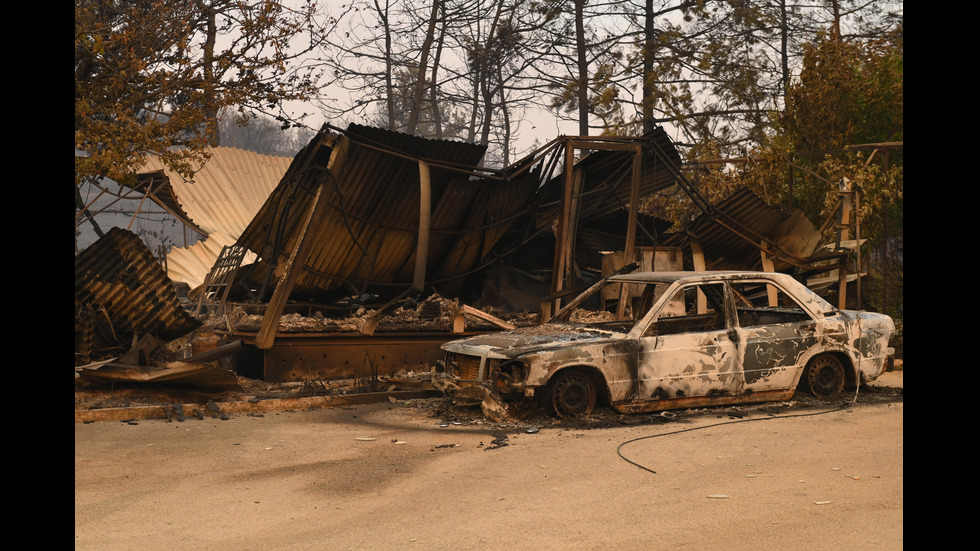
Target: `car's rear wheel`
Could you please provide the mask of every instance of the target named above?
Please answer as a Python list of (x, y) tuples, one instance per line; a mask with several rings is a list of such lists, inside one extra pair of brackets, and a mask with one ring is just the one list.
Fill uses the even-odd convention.
[(586, 373), (579, 369), (566, 369), (553, 377), (546, 388), (545, 397), (547, 408), (551, 414), (561, 417), (571, 417), (590, 414), (596, 405), (598, 392), (594, 380)]
[(823, 400), (831, 400), (840, 396), (844, 389), (846, 378), (844, 365), (838, 357), (830, 354), (821, 354), (811, 359), (806, 368), (804, 376), (807, 388), (817, 398)]

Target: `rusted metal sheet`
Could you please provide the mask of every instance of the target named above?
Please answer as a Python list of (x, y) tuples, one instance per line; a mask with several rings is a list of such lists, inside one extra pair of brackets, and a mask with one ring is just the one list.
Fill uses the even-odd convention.
[(321, 187), (330, 212), (312, 231), (309, 257), (300, 260), (303, 264), (290, 296), (296, 299), (319, 298), (332, 292), (395, 294), (412, 285), (416, 277), (415, 254), (419, 243), (420, 185), (419, 160), (429, 167), (431, 205), (425, 281), (443, 294), (453, 294), (480, 263), (526, 205), (538, 185), (534, 171), (523, 171), (513, 179), (485, 178), (473, 176), (486, 148), (471, 144), (426, 139), (352, 124), (340, 137), (329, 132), (326, 126), (296, 158), (285, 176), (238, 241), (263, 259), (252, 268), (248, 277), (253, 286), (268, 288), (282, 274), (276, 271), (295, 249), (302, 236), (300, 218)]
[[(93, 348), (121, 346), (124, 350), (130, 346), (132, 335), (151, 334), (164, 341), (182, 336), (201, 326), (201, 322), (189, 314), (180, 304), (172, 283), (140, 238), (131, 232), (115, 227), (75, 258), (75, 287), (76, 321), (88, 311), (112, 329), (99, 332), (103, 338), (108, 336), (112, 341), (92, 344)], [(85, 327), (79, 327), (78, 331), (86, 331)]]
[[(239, 371), (252, 372), (269, 382), (282, 382), (312, 380), (330, 380), (394, 375), (400, 372), (429, 372), (443, 356), (440, 346), (446, 342), (460, 338), (461, 333), (443, 332), (398, 333), (388, 332), (377, 335), (364, 335), (353, 333), (318, 334), (314, 333), (278, 334), (272, 347), (266, 350), (254, 348), (254, 333), (228, 333), (228, 337), (241, 339), (249, 348), (244, 355), (253, 365), (239, 365)], [(477, 334), (469, 331), (462, 336)]]
[(159, 383), (192, 386), (210, 390), (242, 390), (235, 373), (211, 362), (241, 353), (243, 346), (240, 341), (217, 346), (217, 337), (210, 332), (203, 336), (199, 335), (195, 341), (195, 348), (207, 348), (190, 357), (180, 360), (164, 362), (160, 364), (148, 365), (144, 360), (144, 351), (147, 355), (160, 344), (154, 339), (141, 338), (138, 346), (119, 357), (119, 361), (100, 362), (76, 368), (77, 377), (89, 383), (111, 384), (116, 383)]
[[(445, 343), (446, 372), (435, 377), (432, 384), (470, 398), (485, 400), (487, 394), (477, 387), (487, 385), (506, 400), (540, 399), (557, 415), (587, 413), (600, 400), (623, 413), (789, 399), (801, 384), (819, 398), (837, 398), (847, 385), (854, 387), (877, 378), (886, 368), (893, 351), (887, 344), (895, 323), (885, 314), (838, 310), (787, 274), (756, 272), (643, 272), (610, 276), (572, 302), (544, 325)], [(600, 299), (607, 285), (645, 287), (625, 308), (619, 302)]]
[(109, 384), (118, 383), (160, 383), (186, 385), (213, 390), (242, 390), (233, 372), (204, 362), (177, 361), (158, 366), (140, 366), (116, 363), (109, 363), (96, 369), (86, 369), (77, 371), (80, 378), (89, 383)]

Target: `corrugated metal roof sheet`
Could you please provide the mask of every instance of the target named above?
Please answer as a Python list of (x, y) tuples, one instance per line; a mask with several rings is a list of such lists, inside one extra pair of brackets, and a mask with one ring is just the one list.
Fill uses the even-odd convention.
[[(743, 188), (715, 206), (716, 215), (704, 214), (693, 221), (687, 228), (686, 235), (680, 234), (674, 236), (664, 244), (670, 246), (686, 246), (691, 236), (699, 240), (709, 269), (762, 269), (760, 248), (763, 238), (782, 251), (802, 260), (812, 260), (820, 241), (820, 233), (799, 209), (780, 210), (769, 205), (749, 189)], [(778, 272), (791, 266), (777, 257), (774, 266)]]
[(150, 159), (141, 171), (141, 180), (145, 182), (153, 181), (158, 202), (173, 213), (209, 235), (204, 243), (199, 243), (187, 248), (174, 247), (168, 255), (167, 261), (168, 273), (173, 280), (188, 283), (192, 288), (202, 284), (223, 245), (234, 243), (279, 183), (292, 161), (287, 157), (265, 155), (229, 147), (213, 147), (208, 149), (210, 157), (189, 181), (169, 169), (156, 157)]
[[(527, 204), (538, 185), (536, 172), (528, 171), (511, 181), (472, 176), (485, 152), (485, 147), (467, 143), (429, 139), (352, 124), (340, 137), (330, 134), (326, 126), (297, 157), (278, 186), (238, 241), (264, 259), (253, 267), (249, 278), (256, 286), (266, 282), (275, 261), (284, 262), (300, 239), (300, 228), (307, 208), (321, 184), (331, 213), (319, 227), (314, 228), (312, 251), (294, 287), (292, 296), (297, 299), (346, 289), (350, 293), (400, 291), (412, 284), (418, 239), (420, 190), (419, 159), (430, 163), (431, 193), (431, 218), (426, 281), (444, 295), (462, 283), (463, 277), (476, 267)], [(329, 164), (343, 152), (341, 168)]]
[[(171, 281), (143, 242), (136, 234), (120, 228), (112, 228), (103, 237), (75, 257), (75, 293), (76, 307), (90, 305), (97, 309), (104, 309), (120, 336), (127, 334), (152, 334), (162, 340), (172, 340), (188, 333), (199, 327), (201, 322), (189, 314), (180, 304)], [(131, 343), (121, 338), (121, 345), (128, 347)]]

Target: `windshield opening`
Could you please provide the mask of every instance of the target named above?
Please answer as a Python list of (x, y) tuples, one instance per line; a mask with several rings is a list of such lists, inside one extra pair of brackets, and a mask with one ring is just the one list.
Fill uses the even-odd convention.
[(551, 321), (559, 323), (572, 323), (595, 328), (621, 331), (625, 332), (644, 316), (666, 290), (667, 284), (609, 281), (602, 285), (594, 288), (574, 301), (556, 315)]

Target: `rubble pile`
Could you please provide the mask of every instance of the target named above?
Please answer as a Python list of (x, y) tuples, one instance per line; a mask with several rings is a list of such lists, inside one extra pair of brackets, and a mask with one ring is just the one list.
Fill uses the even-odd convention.
[(581, 323), (585, 324), (598, 323), (612, 321), (616, 321), (616, 317), (614, 313), (604, 310), (596, 311), (579, 308), (576, 308), (570, 315), (569, 320), (575, 323)]
[[(409, 301), (391, 311), (380, 316), (377, 325), (377, 332), (448, 332), (453, 330), (453, 320), (461, 311), (459, 300), (433, 295), (421, 302)], [(350, 317), (336, 317), (317, 310), (307, 316), (297, 313), (287, 313), (280, 316), (278, 329), (279, 333), (360, 333), (372, 317), (377, 316), (379, 311), (361, 306)], [(234, 332), (259, 332), (264, 315), (247, 313), (242, 307), (235, 307), (227, 314), (209, 319), (205, 324)], [(527, 312), (504, 312), (490, 307), (481, 310), (486, 313), (519, 327), (538, 325), (540, 314)], [(500, 330), (493, 323), (468, 316), (466, 324), (467, 330), (478, 331)]]

